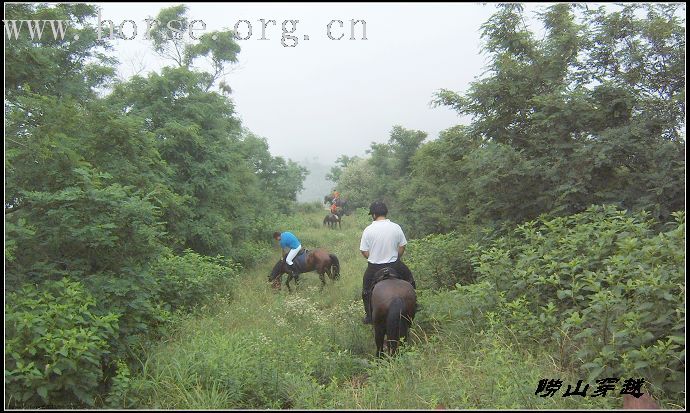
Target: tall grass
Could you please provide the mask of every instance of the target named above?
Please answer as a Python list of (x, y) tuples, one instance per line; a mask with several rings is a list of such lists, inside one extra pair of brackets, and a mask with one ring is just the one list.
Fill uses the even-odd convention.
[[(176, 409), (287, 408), (316, 409), (422, 409), (525, 408), (544, 409), (613, 408), (620, 405), (619, 396), (599, 397), (560, 397), (567, 384), (577, 382), (578, 377), (558, 369), (548, 356), (549, 351), (533, 345), (519, 346), (505, 337), (508, 332), (499, 325), (477, 326), (468, 318), (443, 319), (441, 301), (431, 293), (420, 292), (420, 303), (436, 300), (434, 304), (423, 308), (410, 334), (410, 342), (395, 359), (376, 359), (372, 328), (362, 324), (361, 282), (366, 263), (358, 250), (361, 232), (369, 222), (362, 213), (344, 217), (342, 230), (334, 230), (321, 226), (324, 211), (297, 214), (279, 229), (293, 231), (307, 248), (324, 247), (336, 254), (341, 262), (341, 279), (321, 289), (317, 273), (302, 274), (299, 288), (290, 295), (285, 288), (275, 292), (267, 282), (268, 273), (280, 255), (278, 248), (258, 266), (236, 282), (232, 301), (219, 301), (200, 309), (194, 315), (178, 319), (167, 340), (149, 351), (138, 372), (133, 373), (112, 403), (113, 407)], [(563, 380), (563, 389), (554, 398), (535, 397), (536, 385), (543, 378)]]

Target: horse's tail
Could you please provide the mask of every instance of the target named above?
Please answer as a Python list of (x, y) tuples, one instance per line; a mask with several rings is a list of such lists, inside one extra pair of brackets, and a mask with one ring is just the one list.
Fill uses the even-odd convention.
[(388, 346), (391, 352), (391, 355), (395, 354), (401, 337), (407, 337), (408, 331), (408, 322), (403, 313), (405, 306), (404, 300), (400, 297), (395, 297), (391, 303), (388, 309), (386, 325), (386, 333), (388, 341)]
[(340, 266), (338, 258), (333, 254), (329, 254), (329, 256), (331, 260), (333, 279), (338, 279), (340, 276)]

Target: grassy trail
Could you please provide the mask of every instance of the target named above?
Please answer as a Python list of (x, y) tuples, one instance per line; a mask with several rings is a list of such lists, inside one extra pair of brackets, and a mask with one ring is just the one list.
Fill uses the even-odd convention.
[[(471, 320), (451, 320), (447, 325), (439, 326), (428, 322), (423, 309), (418, 316), (411, 332), (412, 342), (394, 360), (376, 360), (372, 328), (362, 324), (361, 282), (366, 263), (358, 250), (361, 232), (368, 223), (366, 216), (344, 217), (342, 229), (331, 230), (321, 225), (325, 211), (296, 215), (280, 229), (294, 232), (306, 248), (325, 247), (339, 257), (342, 277), (334, 283), (327, 278), (327, 286), (321, 291), (317, 273), (303, 273), (300, 288), (290, 295), (285, 288), (274, 292), (267, 282), (267, 276), (280, 255), (277, 246), (265, 261), (239, 279), (230, 293), (192, 315), (178, 321), (169, 339), (149, 351), (142, 373), (132, 378), (133, 407), (172, 409), (285, 408), (318, 409), (465, 409), (484, 408), (495, 409), (518, 408), (559, 409), (612, 408), (620, 402), (613, 397), (603, 398), (560, 397), (569, 383), (575, 384), (578, 378), (557, 371), (548, 357), (535, 344), (528, 349), (518, 348), (497, 331), (474, 331)], [(541, 378), (563, 379), (564, 385), (557, 397), (541, 398), (533, 395)], [(424, 305), (425, 292), (420, 292), (420, 302)]]

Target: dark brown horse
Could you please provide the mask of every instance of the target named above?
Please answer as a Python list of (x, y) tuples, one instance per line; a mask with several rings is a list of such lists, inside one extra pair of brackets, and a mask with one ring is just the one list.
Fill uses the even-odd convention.
[[(301, 273), (315, 271), (319, 274), (320, 279), (322, 283), (322, 289), (326, 285), (324, 274), (328, 275), (330, 279), (334, 281), (340, 277), (340, 266), (338, 258), (326, 250), (319, 248), (305, 252), (306, 256), (303, 267), (299, 269)], [(289, 283), (294, 277), (292, 272), (288, 269), (284, 259), (280, 259), (276, 264), (272, 270), (268, 280), (280, 289), (282, 274), (287, 273), (288, 276), (285, 284), (290, 292), (291, 290)], [(292, 263), (296, 264), (299, 256)]]
[(324, 218), (323, 223), (324, 226), (328, 224), (329, 228), (331, 228), (335, 229), (336, 225), (336, 223), (341, 230), (341, 217), (335, 214), (329, 214)]
[(338, 198), (335, 203), (337, 208), (336, 210), (336, 214), (341, 217), (344, 215), (348, 215), (350, 214), (346, 212), (350, 209), (348, 209), (348, 201), (342, 198)]
[(636, 398), (629, 394), (623, 394), (623, 409), (660, 409), (659, 404), (647, 393), (643, 393), (640, 398)]
[[(383, 273), (380, 281), (376, 283), (373, 289), (371, 299), (372, 317), (375, 333), (375, 340), (377, 348), (377, 357), (381, 357), (383, 353), (384, 335), (387, 339), (389, 355), (395, 355), (401, 338), (406, 339), (411, 323), (414, 318), (416, 309), (416, 292), (409, 282), (395, 278), (395, 274), (387, 268), (378, 272)], [(385, 270), (389, 270), (388, 275)]]

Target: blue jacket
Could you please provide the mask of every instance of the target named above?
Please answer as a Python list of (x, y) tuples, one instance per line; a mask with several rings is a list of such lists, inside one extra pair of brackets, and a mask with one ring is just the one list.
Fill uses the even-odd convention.
[(283, 248), (287, 248), (294, 249), (300, 246), (301, 244), (300, 242), (295, 235), (290, 232), (284, 232), (281, 234), (280, 247)]

